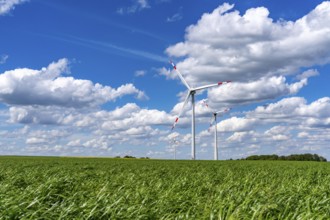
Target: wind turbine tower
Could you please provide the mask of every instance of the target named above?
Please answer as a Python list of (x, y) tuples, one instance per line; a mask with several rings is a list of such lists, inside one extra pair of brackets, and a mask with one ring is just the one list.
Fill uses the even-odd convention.
[(177, 123), (183, 111), (185, 106), (187, 103), (189, 98), (191, 97), (192, 110), (192, 114), (191, 118), (192, 122), (191, 129), (192, 134), (191, 147), (191, 159), (194, 160), (195, 160), (196, 157), (195, 152), (196, 147), (195, 144), (195, 95), (197, 91), (202, 90), (213, 87), (229, 83), (232, 81), (219, 82), (215, 84), (205, 85), (207, 86), (202, 86), (194, 88), (190, 87), (189, 85), (183, 77), (182, 75), (177, 68), (175, 64), (171, 61), (170, 62), (171, 64), (181, 80), (183, 84), (187, 87), (188, 91), (183, 105), (181, 110), (172, 127), (172, 131), (173, 130)]
[(224, 114), (224, 113), (229, 111), (231, 109), (229, 108), (226, 109), (221, 111), (215, 112), (213, 114), (213, 119), (210, 125), (210, 128), (214, 122), (215, 123), (214, 126), (214, 160), (218, 160), (218, 145), (217, 140), (218, 142), (217, 133), (217, 115), (220, 114)]
[(171, 142), (174, 154), (174, 160), (178, 159), (177, 158), (177, 148), (178, 142), (174, 137), (172, 141), (171, 139)]

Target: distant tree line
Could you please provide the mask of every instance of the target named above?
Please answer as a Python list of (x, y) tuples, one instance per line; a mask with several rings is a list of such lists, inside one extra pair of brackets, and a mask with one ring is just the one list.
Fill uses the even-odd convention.
[(244, 159), (247, 160), (278, 160), (297, 161), (313, 161), (326, 162), (327, 160), (327, 159), (323, 157), (316, 154), (294, 154), (287, 156), (279, 156), (275, 154), (271, 154), (273, 155), (253, 155), (246, 158)]

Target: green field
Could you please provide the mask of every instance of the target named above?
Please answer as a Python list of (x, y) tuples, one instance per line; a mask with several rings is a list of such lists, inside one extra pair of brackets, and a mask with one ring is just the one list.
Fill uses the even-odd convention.
[(314, 162), (262, 161), (173, 161), (126, 159), (75, 158), (17, 157), (0, 157), (0, 219), (330, 219), (330, 164)]

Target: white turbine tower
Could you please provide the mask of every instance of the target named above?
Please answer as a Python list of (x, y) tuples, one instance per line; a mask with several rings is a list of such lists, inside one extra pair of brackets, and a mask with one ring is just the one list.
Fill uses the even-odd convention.
[(177, 149), (178, 141), (174, 138), (171, 142), (173, 147), (174, 155), (174, 160), (176, 160)]
[(172, 131), (173, 130), (177, 123), (179, 118), (181, 115), (183, 111), (185, 106), (187, 103), (190, 96), (191, 96), (192, 110), (192, 132), (191, 151), (191, 156), (192, 160), (195, 160), (195, 97), (196, 91), (197, 91), (213, 87), (229, 83), (232, 81), (219, 82), (215, 84), (212, 84), (204, 86), (193, 88), (190, 87), (181, 74), (175, 65), (171, 60), (170, 62), (174, 69), (177, 73), (183, 83), (187, 88), (188, 90), (187, 95), (185, 99), (184, 103), (181, 110), (172, 127)]
[(212, 126), (214, 122), (214, 160), (218, 160), (218, 147), (217, 140), (218, 142), (217, 133), (217, 115), (220, 114), (224, 114), (224, 113), (229, 111), (230, 109), (231, 108), (227, 108), (227, 109), (211, 113), (213, 114), (211, 123), (210, 124), (210, 129)]

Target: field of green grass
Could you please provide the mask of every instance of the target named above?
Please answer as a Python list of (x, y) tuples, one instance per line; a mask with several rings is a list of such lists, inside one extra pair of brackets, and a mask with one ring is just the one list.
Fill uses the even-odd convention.
[(25, 157), (0, 157), (0, 219), (330, 219), (330, 164), (314, 162), (262, 161), (173, 161), (128, 159)]

